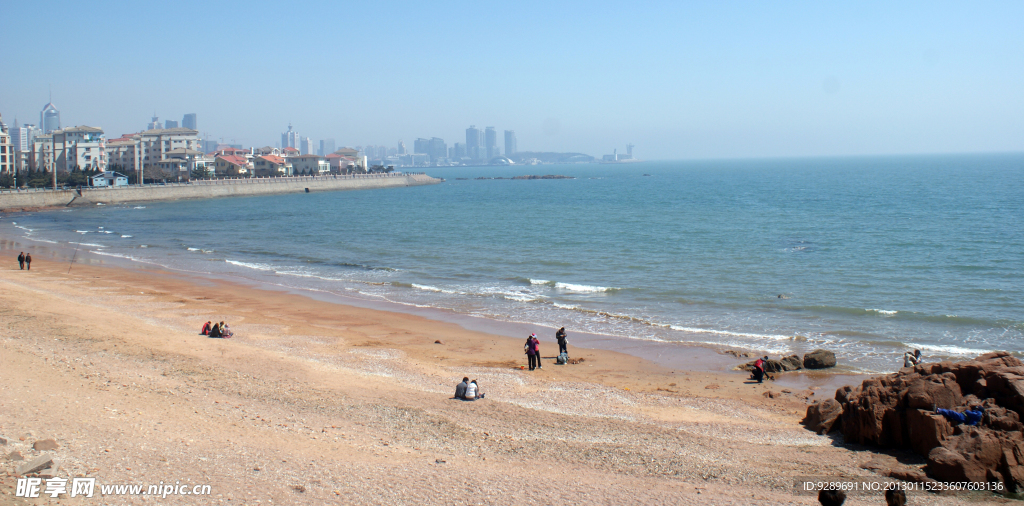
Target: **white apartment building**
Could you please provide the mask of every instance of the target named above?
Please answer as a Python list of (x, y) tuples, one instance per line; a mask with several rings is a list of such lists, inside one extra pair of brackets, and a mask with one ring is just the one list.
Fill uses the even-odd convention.
[(55, 131), (49, 134), (36, 136), (33, 140), (32, 147), (32, 152), (29, 163), (37, 169), (54, 170), (61, 172), (70, 172), (76, 169), (86, 170), (91, 169), (105, 170), (107, 166), (106, 155), (106, 145), (103, 130), (99, 128), (86, 126), (79, 126)]
[[(0, 128), (0, 174), (10, 174), (14, 172), (17, 166), (14, 146), (11, 141), (11, 138), (6, 129)], [(0, 118), (0, 124), (2, 124), (2, 118)]]
[(137, 140), (136, 165), (141, 165), (144, 170), (149, 167), (155, 167), (156, 163), (167, 158), (167, 153), (173, 150), (182, 149), (200, 151), (202, 146), (198, 135), (198, 131), (186, 128), (173, 128), (169, 129), (153, 129), (142, 132), (132, 138)]
[(330, 173), (331, 168), (329, 162), (323, 158), (316, 155), (299, 155), (287, 157), (287, 160), (291, 163), (293, 170), (293, 174), (298, 175), (318, 175)]

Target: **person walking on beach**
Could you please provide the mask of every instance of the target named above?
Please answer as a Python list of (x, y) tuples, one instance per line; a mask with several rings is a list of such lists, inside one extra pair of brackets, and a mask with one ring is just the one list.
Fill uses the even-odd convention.
[(27, 254), (25, 257), (25, 261), (27, 266), (27, 270), (30, 270), (31, 268), (31, 260), (32, 262), (31, 254)]
[(567, 353), (567, 334), (564, 326), (556, 332), (556, 340), (559, 347), (559, 354)]
[(24, 270), (25, 266), (25, 256), (24, 252), (21, 252), (17, 258), (19, 263), (20, 270)]

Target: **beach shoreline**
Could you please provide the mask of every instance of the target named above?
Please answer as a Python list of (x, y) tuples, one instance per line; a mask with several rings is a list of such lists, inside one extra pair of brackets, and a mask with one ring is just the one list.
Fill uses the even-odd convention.
[[(821, 469), (868, 476), (857, 464), (868, 457), (800, 427), (805, 404), (796, 391), (784, 393), (781, 383), (749, 384), (737, 371), (701, 372), (669, 367), (614, 350), (577, 349), (583, 364), (556, 366), (548, 359), (541, 371), (522, 371), (521, 339), (490, 334), (422, 316), (347, 306), (299, 295), (160, 270), (70, 263), (55, 252), (36, 256), (32, 271), (0, 268), (2, 345), (0, 433), (29, 458), (33, 439), (54, 437), (66, 473), (110, 482), (137, 483), (170, 479), (213, 484), (220, 500), (238, 504), (340, 501), (357, 504), (418, 501), (426, 504), (544, 502), (591, 502), (703, 504), (708, 496), (723, 504), (748, 503), (752, 498), (777, 504), (813, 504), (815, 498), (794, 493), (793, 477), (820, 474)], [(478, 379), (487, 398), (470, 404), (449, 399), (463, 375)], [(236, 332), (233, 339), (210, 339), (197, 333), (206, 320), (226, 320)], [(467, 475), (484, 486), (470, 489), (459, 486)], [(831, 397), (830, 389), (818, 386), (812, 397)], [(535, 469), (561, 469), (537, 476)]]

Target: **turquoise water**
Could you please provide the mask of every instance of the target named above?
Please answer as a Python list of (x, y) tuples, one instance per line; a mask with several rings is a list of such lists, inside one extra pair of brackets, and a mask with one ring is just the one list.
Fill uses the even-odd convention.
[[(288, 286), (453, 310), (502, 320), (535, 323), (638, 339), (734, 346), (780, 354), (822, 347), (838, 350), (842, 362), (866, 371), (893, 371), (904, 349), (918, 347), (932, 358), (961, 357), (995, 349), (1024, 350), (1024, 155), (954, 156), (634, 163), (627, 165), (437, 168), (427, 172), (448, 181), (429, 187), (186, 201), (3, 216), (0, 232), (6, 237), (81, 243), (86, 254), (124, 257), (183, 270), (237, 276)], [(473, 179), (527, 174), (565, 174), (576, 180)]]

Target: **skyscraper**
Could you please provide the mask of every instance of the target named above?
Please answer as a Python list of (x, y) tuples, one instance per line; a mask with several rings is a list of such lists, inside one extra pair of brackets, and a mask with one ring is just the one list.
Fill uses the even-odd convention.
[(483, 132), (475, 127), (475, 125), (471, 125), (466, 131), (466, 146), (467, 156), (473, 159), (478, 159), (483, 158), (484, 153), (481, 152), (482, 144)]
[(332, 138), (328, 139), (324, 139), (320, 141), (320, 156), (325, 156), (333, 153), (336, 151), (336, 147), (335, 140)]
[(61, 128), (60, 113), (51, 102), (46, 104), (40, 114), (40, 124), (45, 135)]
[(404, 155), (407, 154), (406, 146), (402, 140), (399, 140), (397, 149), (398, 153), (396, 154), (400, 155)]
[(315, 154), (314, 152), (313, 141), (309, 137), (305, 137), (301, 139), (299, 150), (301, 154)]
[(298, 148), (298, 144), (300, 143), (299, 135), (293, 129), (291, 123), (288, 126), (288, 131), (282, 134), (281, 149), (290, 148)]
[(154, 114), (153, 118), (152, 116), (152, 120), (147, 126), (147, 130), (161, 129), (161, 124), (159, 118)]
[(428, 147), (428, 154), (430, 155), (432, 163), (447, 157), (447, 146), (443, 139), (434, 137), (429, 140)]
[(504, 136), (505, 156), (508, 157), (516, 153), (517, 149), (515, 132), (512, 130), (504, 130)]
[(178, 128), (179, 123), (175, 120), (165, 120), (165, 124), (164, 128), (167, 129), (174, 128)]
[(197, 130), (197, 117), (196, 113), (189, 113), (185, 114), (180, 125), (184, 128), (188, 128), (193, 130)]
[(486, 157), (488, 160), (500, 155), (500, 152), (497, 145), (497, 139), (495, 127), (486, 127), (485, 135)]

